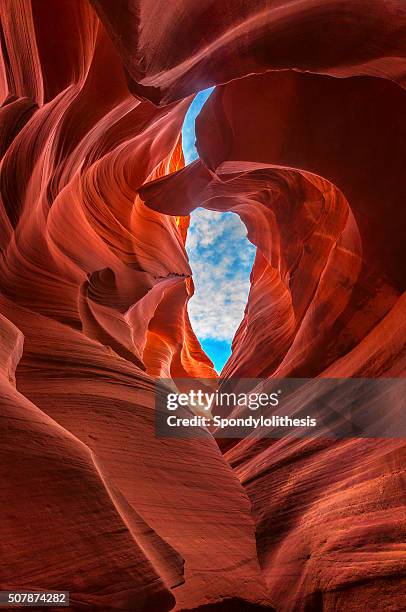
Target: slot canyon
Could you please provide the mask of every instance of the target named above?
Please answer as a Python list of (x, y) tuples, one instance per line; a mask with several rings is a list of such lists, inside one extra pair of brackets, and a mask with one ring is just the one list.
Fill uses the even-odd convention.
[[(193, 314), (194, 288), (190, 222), (233, 214), (222, 230), (230, 248), (243, 258), (241, 240), (247, 245), (242, 294), (230, 328), (236, 329), (220, 378), (403, 378), (406, 370), (405, 228), (406, 90), (406, 5), (400, 0), (42, 0), (2, 0), (0, 238), (1, 589), (69, 590), (71, 610), (291, 612), (404, 611), (406, 603), (406, 445), (403, 438), (301, 438), (259, 439), (254, 436), (222, 443), (215, 439), (159, 439), (155, 434), (154, 410), (157, 379), (217, 379), (221, 371), (202, 347), (197, 315)], [(181, 127), (197, 93), (214, 87), (195, 120), (196, 155), (185, 163)], [(208, 304), (215, 309), (221, 303), (222, 288), (235, 282), (213, 277)], [(219, 329), (228, 306), (220, 306), (209, 329)], [(217, 262), (217, 241), (209, 239), (205, 248)], [(206, 224), (206, 237), (218, 226), (215, 220)]]

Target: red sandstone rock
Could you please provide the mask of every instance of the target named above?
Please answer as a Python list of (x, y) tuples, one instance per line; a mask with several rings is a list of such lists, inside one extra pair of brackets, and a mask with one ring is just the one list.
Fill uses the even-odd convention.
[(132, 0), (112, 4), (109, 0), (92, 0), (122, 57), (131, 80), (130, 85), (134, 92), (156, 103), (168, 103), (210, 86), (255, 73), (288, 68), (337, 76), (368, 75), (390, 79), (405, 85), (406, 27), (406, 13), (403, 0), (276, 0), (271, 2), (267, 0), (225, 0), (213, 3), (209, 0), (173, 0), (169, 3), (164, 0)]
[[(222, 376), (405, 376), (404, 221), (405, 92), (405, 10), (400, 0), (265, 2), (114, 2), (77, 0), (6, 0), (2, 24), (4, 54), (0, 66), (1, 116), (0, 243), (0, 446), (2, 479), (1, 540), (6, 560), (0, 573), (0, 588), (70, 589), (73, 609), (168, 610), (255, 610), (275, 605), (280, 611), (402, 609), (406, 512), (403, 481), (405, 450), (403, 440), (245, 440), (229, 442), (223, 455), (214, 440), (164, 440), (154, 437), (155, 377), (216, 377), (192, 330), (186, 309), (194, 286), (185, 248), (189, 212), (198, 206), (239, 213), (257, 250), (247, 307)], [(192, 92), (221, 82), (196, 122), (199, 160), (185, 168), (179, 135)]]
[[(2, 504), (1, 537), (4, 560), (1, 573), (1, 589), (27, 589), (34, 588), (62, 590), (70, 589), (72, 608), (77, 609), (91, 608), (96, 610), (117, 609), (171, 609), (174, 601), (169, 589), (171, 583), (165, 585), (162, 569), (145, 549), (144, 540), (154, 546), (159, 560), (159, 547), (166, 549), (166, 557), (172, 556), (180, 581), (182, 576), (182, 561), (166, 543), (161, 541), (135, 513), (127, 519), (128, 509), (115, 502), (108, 478), (102, 478), (97, 459), (88, 446), (32, 403), (15, 388), (15, 370), (23, 350), (23, 334), (2, 315), (0, 319), (1, 339), (0, 358), (1, 416), (2, 440), (0, 456)], [(135, 522), (142, 537), (135, 539), (131, 519)]]

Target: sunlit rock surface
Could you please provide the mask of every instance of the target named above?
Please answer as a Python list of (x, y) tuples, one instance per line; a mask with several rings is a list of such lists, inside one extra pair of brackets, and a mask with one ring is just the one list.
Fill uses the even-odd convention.
[[(186, 305), (193, 292), (192, 273), (185, 250), (189, 212), (198, 206), (239, 214), (257, 251), (246, 310), (222, 376), (404, 377), (406, 311), (404, 293), (406, 108), (404, 91), (406, 10), (400, 1), (202, 2), (5, 0), (2, 19), (3, 57), (1, 65), (0, 312), (1, 508), (1, 540), (6, 560), (0, 572), (2, 588), (69, 589), (73, 610), (262, 610), (401, 610), (404, 604), (405, 536), (406, 517), (404, 483), (405, 446), (402, 440), (240, 440), (221, 452), (215, 440), (158, 440), (154, 434), (154, 378), (217, 376), (191, 328)], [(193, 93), (210, 85), (218, 85), (197, 120), (198, 160), (185, 168), (179, 133)]]

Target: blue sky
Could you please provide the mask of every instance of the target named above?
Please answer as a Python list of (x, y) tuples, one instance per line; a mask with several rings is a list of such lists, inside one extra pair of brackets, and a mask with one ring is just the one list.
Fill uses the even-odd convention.
[[(193, 328), (200, 341), (203, 348), (212, 360), (219, 373), (231, 352), (231, 341), (243, 315), (249, 289), (249, 276), (255, 256), (255, 248), (246, 237), (246, 228), (235, 213), (220, 213), (203, 209), (198, 209), (192, 213), (186, 246), (193, 273), (195, 288), (195, 294), (189, 303), (189, 312)], [(195, 146), (195, 120), (201, 109), (213, 88), (197, 93), (185, 118), (182, 133), (183, 148), (186, 164), (196, 159), (198, 155)]]

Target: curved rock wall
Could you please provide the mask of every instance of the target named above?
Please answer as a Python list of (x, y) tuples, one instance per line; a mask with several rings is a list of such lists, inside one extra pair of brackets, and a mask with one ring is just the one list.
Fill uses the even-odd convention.
[[(402, 440), (240, 440), (220, 450), (215, 440), (160, 440), (154, 437), (154, 378), (216, 377), (190, 325), (186, 306), (194, 291), (185, 246), (189, 213), (198, 206), (239, 214), (257, 251), (245, 313), (222, 377), (397, 377), (405, 374), (405, 185), (403, 172), (406, 144), (405, 44), (406, 10), (401, 0), (201, 1), (5, 0), (2, 18), (0, 232), (0, 344), (2, 513), (0, 532), (7, 563), (1, 565), (1, 588), (70, 589), (73, 610), (228, 610), (275, 609), (283, 611), (402, 609), (406, 557), (403, 548), (406, 520), (404, 482), (405, 445)], [(215, 83), (217, 87), (197, 119), (198, 160), (185, 168), (179, 133), (193, 93)]]

